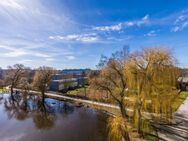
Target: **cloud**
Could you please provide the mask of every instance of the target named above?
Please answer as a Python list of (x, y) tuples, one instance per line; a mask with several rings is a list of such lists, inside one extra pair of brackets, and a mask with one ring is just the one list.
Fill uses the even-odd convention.
[(118, 31), (122, 29), (122, 23), (120, 23), (116, 25), (106, 26), (102, 26), (92, 28), (95, 30), (106, 31)]
[(188, 19), (188, 15), (180, 15), (175, 21), (175, 23), (177, 23), (185, 20)]
[(6, 30), (13, 29), (17, 30), (16, 34), (17, 33), (24, 32), (24, 34), (26, 30), (32, 32), (36, 30), (38, 34), (41, 31), (49, 31), (53, 32), (55, 30), (60, 30), (63, 26), (65, 31), (69, 30), (74, 27), (74, 23), (72, 21), (72, 16), (63, 8), (62, 7), (63, 10), (59, 13), (55, 12), (51, 6), (47, 6), (40, 0), (24, 1), (26, 0), (0, 0), (0, 22), (1, 26), (4, 26)]
[(156, 32), (158, 31), (153, 30), (149, 31), (146, 35), (145, 33), (144, 36), (153, 37), (157, 35)]
[(2, 45), (0, 45), (0, 49), (3, 50), (5, 50), (5, 53), (0, 56), (4, 57), (13, 58), (26, 56), (30, 55), (28, 56), (33, 56), (37, 57), (46, 58), (50, 57), (50, 55), (43, 53), (39, 51), (36, 51), (25, 48), (18, 48), (10, 46)]
[(21, 10), (25, 8), (17, 2), (15, 1), (17, 0), (1, 0), (0, 2), (0, 6), (11, 8), (17, 9)]
[(149, 23), (149, 15), (145, 15), (144, 17), (139, 20), (127, 21), (123, 22), (113, 25), (105, 26), (101, 26), (93, 27), (93, 30), (104, 31), (119, 31), (123, 29), (123, 28), (135, 26), (139, 26), (144, 25), (148, 23)]
[(95, 42), (99, 40), (99, 38), (96, 33), (91, 33), (87, 34), (74, 34), (63, 36), (58, 35), (56, 36), (49, 36), (49, 39), (55, 40), (70, 41), (75, 41), (85, 43), (90, 43)]
[(174, 23), (174, 25), (171, 29), (171, 32), (176, 32), (181, 31), (188, 27), (188, 11), (183, 11), (185, 12), (182, 12), (180, 16), (177, 17)]
[(19, 63), (23, 64), (27, 64), (32, 62), (34, 60), (28, 59), (22, 59), (24, 60), (20, 60)]
[(37, 57), (47, 58), (51, 56), (43, 53), (33, 53), (35, 54), (31, 53), (31, 55), (33, 55)]
[(67, 56), (65, 57), (69, 60), (74, 60), (75, 58), (75, 56)]
[(188, 19), (187, 21), (182, 23), (178, 25), (177, 25), (171, 29), (172, 32), (176, 32), (181, 31), (188, 27)]
[(26, 51), (16, 48), (4, 45), (0, 45), (0, 49), (2, 50), (6, 50), (6, 53), (2, 54), (2, 56), (7, 57), (18, 57), (23, 56), (29, 53), (26, 52)]
[(55, 61), (55, 59), (53, 58), (46, 58), (46, 61)]
[(176, 26), (172, 28), (171, 31), (172, 32), (176, 32), (181, 30), (181, 27), (180, 26)]
[(23, 56), (29, 54), (27, 52), (20, 50), (14, 50), (16, 51), (12, 51), (4, 54), (5, 57), (18, 57)]

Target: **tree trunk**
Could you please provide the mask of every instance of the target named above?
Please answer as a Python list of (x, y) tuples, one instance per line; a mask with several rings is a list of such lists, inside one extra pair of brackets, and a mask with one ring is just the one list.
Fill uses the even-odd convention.
[(119, 105), (122, 117), (125, 118), (129, 117), (128, 116), (126, 112), (126, 111), (125, 107), (123, 103), (119, 103)]
[(108, 100), (108, 92), (106, 92), (106, 97)]
[(44, 104), (45, 100), (45, 92), (43, 90), (41, 94), (42, 94), (42, 104)]
[(122, 132), (123, 137), (123, 141), (130, 141), (129, 133), (126, 131), (122, 131), (123, 133)]
[(86, 96), (86, 87), (84, 86), (85, 98)]
[(138, 128), (138, 132), (143, 138), (142, 124), (142, 113), (141, 109), (142, 107), (142, 103), (140, 99), (137, 100), (137, 105), (138, 119), (138, 125), (137, 123)]
[(11, 97), (13, 101), (14, 101), (13, 88), (13, 86), (11, 86)]
[[(127, 114), (125, 106), (123, 102), (119, 102), (119, 105), (122, 117), (125, 119), (129, 118), (128, 117), (128, 114)], [(123, 130), (122, 131), (123, 138), (122, 141), (130, 141), (129, 133), (127, 131)], [(122, 126), (126, 126), (128, 125), (124, 125)]]
[(27, 108), (27, 96), (24, 92), (23, 99), (24, 103), (24, 107), (23, 107), (26, 112)]
[(142, 128), (141, 130), (142, 122), (141, 116), (142, 118), (141, 111), (141, 106), (139, 104), (138, 109), (138, 133), (142, 134)]

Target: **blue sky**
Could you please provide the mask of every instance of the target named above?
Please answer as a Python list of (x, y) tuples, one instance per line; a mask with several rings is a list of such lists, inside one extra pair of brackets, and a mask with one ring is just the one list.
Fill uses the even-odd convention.
[(115, 51), (119, 50), (125, 45), (129, 45), (131, 51), (140, 50), (145, 47), (156, 46), (162, 46), (170, 48), (179, 62), (179, 66), (184, 67), (188, 67), (188, 0), (160, 0), (156, 1), (146, 0), (0, 0), (0, 48), (1, 52), (0, 59), (0, 66), (4, 68), (8, 65), (12, 65), (16, 63), (21, 63), (32, 68), (44, 65), (51, 66), (59, 69), (72, 68), (94, 68), (100, 59), (101, 54), (108, 55)]

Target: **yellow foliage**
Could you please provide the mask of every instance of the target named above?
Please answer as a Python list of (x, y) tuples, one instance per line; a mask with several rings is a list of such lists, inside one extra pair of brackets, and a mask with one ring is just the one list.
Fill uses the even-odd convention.
[(109, 131), (108, 136), (109, 141), (122, 141), (123, 139), (128, 140), (129, 136), (128, 138), (128, 132), (129, 132), (126, 124), (126, 120), (124, 118), (120, 117), (110, 117), (108, 121), (108, 127)]

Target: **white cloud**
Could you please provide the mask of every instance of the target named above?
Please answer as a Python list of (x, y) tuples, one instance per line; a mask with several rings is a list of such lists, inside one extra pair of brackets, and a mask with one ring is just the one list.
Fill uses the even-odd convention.
[(51, 56), (48, 55), (43, 53), (31, 53), (31, 55), (33, 55), (37, 57), (47, 58)]
[(142, 21), (145, 21), (149, 19), (149, 15), (148, 14), (146, 15), (142, 18)]
[(55, 61), (55, 59), (53, 58), (46, 58), (46, 61)]
[(181, 31), (188, 27), (188, 12), (186, 11), (184, 12), (178, 17), (176, 19), (174, 23), (174, 27), (171, 28), (171, 32), (176, 32)]
[(120, 23), (116, 25), (106, 26), (102, 26), (92, 28), (95, 30), (106, 31), (118, 31), (122, 29), (122, 23)]
[(0, 6), (5, 7), (18, 9), (20, 10), (25, 8), (21, 5), (15, 0), (0, 0)]
[(20, 33), (21, 31), (25, 32), (25, 30), (27, 30), (31, 32), (37, 31), (37, 33), (41, 31), (49, 31), (53, 32), (55, 30), (60, 30), (63, 26), (65, 32), (72, 28), (73, 30), (74, 26), (72, 16), (63, 8), (62, 12), (58, 13), (51, 9), (53, 7), (48, 6), (48, 7), (43, 4), (41, 0), (0, 0), (0, 25), (7, 28), (4, 29), (9, 30), (9, 28), (13, 29), (17, 31), (16, 33)]
[(150, 23), (149, 22), (149, 15), (145, 15), (142, 19), (134, 22), (136, 24), (134, 25), (140, 26), (146, 24)]
[(188, 20), (185, 22), (184, 22), (179, 25), (177, 25), (170, 30), (173, 32), (181, 31), (188, 27)]
[(25, 48), (18, 48), (10, 46), (2, 45), (0, 45), (0, 49), (3, 50), (5, 50), (5, 53), (0, 56), (5, 57), (12, 58), (19, 57), (28, 56), (26, 55), (32, 56), (44, 58), (49, 58), (50, 56), (50, 55), (37, 51), (32, 50)]
[(10, 50), (14, 51), (15, 49), (9, 46), (4, 45), (0, 45), (0, 47), (1, 49)]
[(19, 63), (23, 64), (27, 64), (32, 62), (34, 60), (26, 59), (22, 59), (24, 60), (20, 60)]
[(113, 25), (105, 26), (101, 26), (93, 27), (93, 30), (104, 31), (119, 31), (123, 28), (125, 27), (126, 29), (126, 27), (139, 26), (149, 23), (149, 15), (145, 15), (144, 17), (139, 20), (127, 21), (123, 22)]
[(58, 35), (56, 36), (49, 36), (49, 39), (55, 40), (70, 41), (76, 41), (86, 43), (90, 43), (98, 41), (99, 39), (96, 33), (90, 33), (88, 34), (74, 34), (63, 36)]
[(177, 26), (176, 26), (172, 28), (171, 31), (172, 32), (176, 32), (181, 30), (181, 27)]
[(150, 31), (146, 34), (143, 35), (146, 36), (153, 37), (157, 35), (156, 32), (158, 31), (152, 30)]
[(9, 46), (4, 45), (0, 45), (0, 49), (2, 50), (6, 50), (6, 53), (5, 53), (0, 56), (9, 57), (18, 57), (23, 56), (29, 54), (27, 52), (21, 49), (16, 48)]
[(74, 60), (75, 58), (75, 56), (67, 56), (65, 57), (69, 60)]
[(29, 54), (27, 52), (20, 50), (14, 50), (16, 51), (12, 51), (4, 54), (5, 57), (18, 57), (23, 56)]
[(188, 28), (188, 20), (182, 24), (182, 29), (186, 28), (187, 26)]

